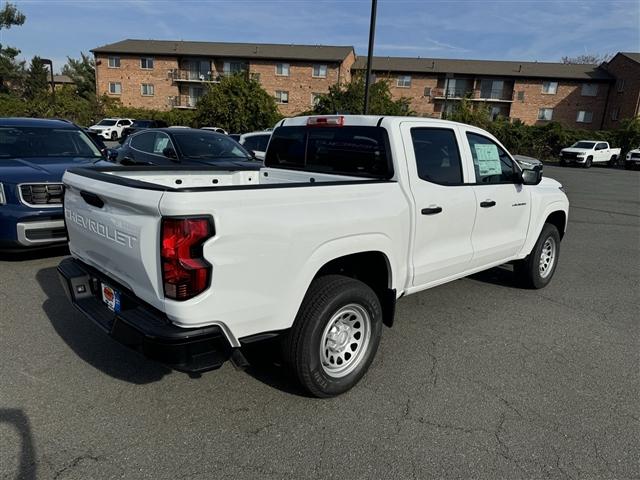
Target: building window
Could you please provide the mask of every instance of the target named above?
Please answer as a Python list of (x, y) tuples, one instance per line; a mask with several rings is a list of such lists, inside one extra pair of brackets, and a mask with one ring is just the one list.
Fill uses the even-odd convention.
[(122, 87), (120, 82), (109, 82), (109, 94), (116, 95), (120, 95), (122, 92)]
[(108, 67), (111, 68), (120, 68), (120, 57), (108, 57)]
[(313, 66), (313, 70), (312, 75), (315, 78), (326, 78), (327, 76), (327, 65), (322, 64), (318, 64)]
[(280, 104), (289, 104), (288, 91), (276, 91), (275, 94), (275, 98), (277, 103)]
[(154, 67), (154, 59), (150, 57), (142, 57), (140, 60), (140, 65), (141, 69), (153, 69)]
[(537, 119), (539, 120), (548, 121), (552, 120), (553, 113), (553, 109), (551, 108), (540, 108), (538, 112), (538, 115)]
[(276, 66), (276, 75), (279, 76), (289, 76), (289, 72), (290, 66), (288, 63), (277, 63)]
[(517, 92), (517, 97), (518, 101), (523, 102), (524, 102), (525, 98), (525, 91), (522, 90)]
[(223, 74), (228, 75), (238, 73), (246, 70), (244, 62), (238, 61), (225, 61), (223, 65)]
[(311, 102), (314, 107), (318, 105), (321, 98), (324, 94), (322, 93), (312, 93), (311, 96)]
[(577, 115), (576, 122), (579, 123), (591, 123), (593, 115), (592, 112), (588, 111), (579, 111)]
[(624, 91), (625, 83), (625, 79), (619, 78), (616, 83), (616, 88), (618, 93), (622, 93)]
[(423, 96), (426, 97), (431, 97), (432, 91), (431, 87), (425, 87)]
[(598, 86), (599, 85), (595, 84), (586, 83), (582, 85), (582, 89), (581, 94), (583, 96), (596, 96), (598, 91)]
[(144, 96), (153, 96), (154, 94), (154, 85), (152, 84), (141, 84), (141, 95)]
[(556, 94), (557, 92), (558, 82), (554, 81), (544, 81), (542, 85), (542, 93), (545, 94)]
[(619, 113), (620, 109), (619, 107), (616, 107), (611, 110), (611, 120), (613, 121), (617, 121), (619, 117)]
[(411, 86), (411, 76), (407, 75), (399, 75), (397, 78), (397, 87), (406, 88), (410, 88)]

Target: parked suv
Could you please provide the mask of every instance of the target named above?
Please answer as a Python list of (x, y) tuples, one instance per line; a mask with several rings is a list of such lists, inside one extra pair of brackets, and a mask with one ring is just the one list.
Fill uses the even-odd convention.
[(22, 118), (2, 118), (0, 122), (0, 248), (7, 249), (44, 246), (66, 242), (66, 232), (63, 219), (63, 193), (62, 175), (67, 168), (90, 165), (94, 162), (103, 158), (98, 148), (82, 129), (71, 123), (61, 120), (28, 119)]
[(133, 121), (132, 119), (118, 118), (106, 118), (89, 128), (89, 129), (98, 133), (103, 139), (115, 141), (122, 137), (124, 129), (132, 125)]
[(629, 151), (626, 156), (625, 160), (624, 165), (626, 169), (630, 169), (634, 167), (640, 166), (640, 146), (637, 148)]
[(270, 131), (258, 131), (237, 135), (231, 135), (232, 138), (254, 154), (256, 158), (262, 161), (265, 159), (265, 154), (272, 132)]

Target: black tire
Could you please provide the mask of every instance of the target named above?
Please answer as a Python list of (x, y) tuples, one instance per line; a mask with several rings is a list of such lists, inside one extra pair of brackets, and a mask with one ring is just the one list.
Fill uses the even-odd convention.
[(610, 159), (608, 163), (609, 167), (616, 167), (618, 163), (618, 160), (616, 156), (614, 154)]
[(633, 168), (633, 164), (632, 164), (629, 162), (625, 162), (624, 164), (624, 168), (627, 170), (631, 170)]
[[(545, 287), (551, 280), (555, 272), (560, 254), (560, 236), (558, 230), (555, 225), (546, 222), (538, 239), (531, 253), (525, 259), (515, 262), (514, 267), (514, 272), (518, 283), (525, 288), (540, 289)], [(545, 272), (544, 277), (541, 273), (540, 262), (544, 245), (549, 239), (555, 243), (555, 248), (553, 261), (549, 271)]]
[(111, 139), (112, 141), (116, 141), (118, 139), (118, 135), (115, 131), (111, 133)]
[(584, 168), (591, 168), (592, 164), (592, 158), (591, 156), (587, 158), (584, 165)]
[(561, 164), (559, 165), (564, 167), (567, 166), (567, 163), (565, 159), (563, 158), (561, 158), (559, 163)]
[[(379, 344), (382, 330), (382, 311), (378, 297), (370, 287), (360, 281), (340, 275), (326, 275), (313, 281), (306, 294), (292, 328), (284, 339), (284, 359), (301, 385), (313, 396), (324, 398), (335, 396), (348, 391), (363, 377), (373, 360)], [(355, 304), (369, 315), (369, 330), (368, 341), (362, 351), (354, 350), (352, 363), (353, 369), (340, 378), (327, 372), (327, 368), (339, 368), (330, 366), (326, 367), (322, 364), (321, 345), (325, 332), (336, 320), (335, 314)], [(345, 355), (352, 355), (350, 349), (353, 343), (345, 347)]]

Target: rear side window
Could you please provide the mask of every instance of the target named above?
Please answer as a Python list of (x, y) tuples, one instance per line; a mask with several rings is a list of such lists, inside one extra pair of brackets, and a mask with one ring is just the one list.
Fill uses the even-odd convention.
[(411, 134), (418, 175), (422, 180), (443, 185), (457, 185), (463, 183), (460, 155), (454, 131), (449, 129), (431, 128), (411, 128)]
[(466, 135), (468, 140), (473, 160), (476, 177), (476, 184), (516, 183), (516, 169), (514, 164), (510, 157), (502, 148), (489, 138), (469, 132)]
[(148, 133), (143, 133), (133, 136), (130, 141), (130, 146), (135, 149), (140, 151), (149, 153), (153, 153), (154, 149), (155, 134), (150, 132)]
[(249, 137), (246, 137), (243, 144), (245, 148), (256, 151), (262, 152), (266, 151), (270, 136), (271, 135), (254, 135)]
[(290, 126), (277, 128), (272, 135), (264, 164), (269, 167), (304, 170), (318, 172), (377, 178), (389, 178), (394, 175), (390, 156), (388, 152), (388, 141), (386, 131), (380, 127), (361, 126), (325, 127)]

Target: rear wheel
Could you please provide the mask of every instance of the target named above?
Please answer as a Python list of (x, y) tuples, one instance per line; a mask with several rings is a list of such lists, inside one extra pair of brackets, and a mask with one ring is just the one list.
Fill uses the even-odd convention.
[(302, 386), (311, 394), (318, 397), (332, 397), (345, 392), (354, 386), (366, 372), (373, 360), (379, 344), (382, 328), (382, 311), (378, 297), (370, 287), (360, 281), (340, 275), (327, 275), (314, 280), (306, 294), (293, 326), (285, 339), (284, 348), (285, 360)]
[(618, 162), (617, 158), (614, 154), (610, 159), (608, 163), (609, 166), (612, 167), (613, 167), (617, 166)]
[(545, 287), (551, 280), (555, 272), (560, 252), (560, 236), (557, 228), (552, 224), (546, 223), (530, 255), (514, 264), (514, 271), (518, 282), (524, 287), (538, 289)]
[(592, 166), (592, 162), (593, 160), (591, 156), (587, 158), (584, 165), (584, 168), (590, 168)]

